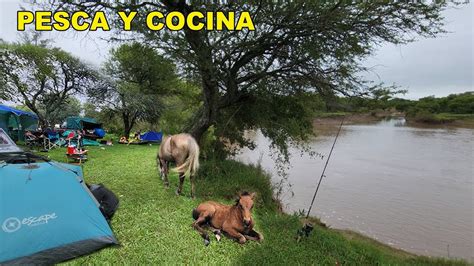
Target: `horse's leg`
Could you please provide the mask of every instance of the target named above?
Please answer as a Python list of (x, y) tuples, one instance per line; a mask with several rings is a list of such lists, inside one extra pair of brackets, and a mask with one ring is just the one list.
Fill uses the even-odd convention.
[(213, 232), (218, 242), (219, 240), (220, 242), (222, 235), (222, 233), (220, 229), (215, 228), (211, 226), (210, 227), (211, 231)]
[(200, 226), (206, 223), (206, 213), (201, 213), (197, 220), (192, 224), (193, 228), (197, 230), (203, 238), (204, 239), (204, 243), (207, 247), (210, 243), (210, 239), (208, 233)]
[(163, 180), (163, 168), (161, 160), (158, 154), (156, 160), (157, 164), (160, 178)]
[(169, 186), (168, 174), (168, 170), (169, 162), (164, 160), (160, 159), (160, 164), (162, 165), (163, 169), (162, 168), (164, 184), (167, 189)]
[(222, 229), (223, 229), (224, 233), (225, 232), (231, 237), (237, 240), (240, 244), (244, 244), (246, 241), (246, 237), (240, 233), (231, 226), (227, 226), (224, 224)]
[(176, 193), (177, 195), (181, 195), (183, 185), (185, 177), (185, 174), (183, 173), (179, 173), (179, 185), (178, 189)]
[(256, 231), (252, 229), (248, 234), (244, 235), (245, 236), (247, 240), (262, 241), (263, 241), (263, 235)]
[(195, 189), (194, 180), (194, 176), (192, 175), (190, 175), (191, 191), (191, 195), (192, 199), (195, 199)]

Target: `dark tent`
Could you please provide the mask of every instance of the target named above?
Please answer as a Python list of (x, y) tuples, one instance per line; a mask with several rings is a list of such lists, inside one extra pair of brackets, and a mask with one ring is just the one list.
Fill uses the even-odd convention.
[(7, 264), (52, 264), (87, 254), (105, 247), (117, 244), (117, 241), (101, 209), (111, 212), (115, 210), (116, 203), (112, 201), (112, 205), (103, 206), (104, 196), (97, 201), (85, 184), (81, 167), (47, 160), (31, 153), (21, 151), (0, 128), (0, 160), (4, 162), (0, 169), (0, 265)]
[(0, 127), (12, 137), (16, 140), (24, 140), (24, 132), (27, 130), (36, 130), (38, 121), (37, 115), (32, 113), (20, 110), (3, 105), (0, 104)]
[(163, 134), (162, 132), (149, 131), (141, 135), (140, 138), (141, 141), (156, 142), (158, 143), (161, 142)]
[(67, 123), (67, 129), (82, 130), (93, 130), (97, 128), (102, 128), (102, 124), (98, 123), (94, 118), (82, 117), (68, 117), (66, 121)]

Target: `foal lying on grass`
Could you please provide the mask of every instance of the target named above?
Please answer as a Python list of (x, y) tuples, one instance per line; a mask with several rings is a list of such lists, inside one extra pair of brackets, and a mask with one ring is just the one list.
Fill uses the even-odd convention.
[(218, 241), (221, 239), (221, 230), (228, 236), (237, 240), (240, 244), (244, 244), (248, 240), (252, 240), (259, 241), (263, 240), (263, 236), (259, 233), (253, 230), (254, 222), (251, 216), (251, 211), (253, 207), (253, 200), (255, 196), (255, 193), (242, 192), (239, 196), (238, 200), (236, 200), (236, 204), (232, 206), (225, 205), (212, 201), (208, 201), (200, 204), (192, 213), (194, 220), (193, 227), (197, 230), (204, 239), (204, 243), (206, 246), (210, 244), (210, 237), (202, 226), (209, 226), (214, 233)]

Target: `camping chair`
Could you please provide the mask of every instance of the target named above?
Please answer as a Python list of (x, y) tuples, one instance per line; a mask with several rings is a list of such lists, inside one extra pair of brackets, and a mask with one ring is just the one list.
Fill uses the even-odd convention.
[(25, 132), (24, 139), (25, 137), (25, 142), (26, 146), (32, 149), (36, 148), (41, 147), (43, 146), (43, 142), (41, 139), (34, 135), (30, 133), (31, 134), (26, 134)]
[(47, 147), (44, 147), (49, 150), (54, 148), (58, 148), (59, 146), (58, 144), (60, 140), (59, 133), (55, 132), (48, 132), (47, 134), (47, 138), (46, 143)]
[(34, 147), (35, 143), (36, 143), (37, 139), (34, 135), (29, 135), (25, 134), (24, 139), (25, 137), (25, 142), (26, 146), (30, 148)]

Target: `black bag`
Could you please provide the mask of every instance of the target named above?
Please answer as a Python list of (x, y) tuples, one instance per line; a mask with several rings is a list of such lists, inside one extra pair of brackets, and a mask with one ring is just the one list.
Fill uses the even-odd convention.
[(119, 205), (119, 200), (115, 194), (110, 190), (106, 188), (103, 184), (93, 184), (91, 185), (87, 184), (87, 186), (96, 199), (99, 203), (100, 205), (99, 207), (102, 213), (108, 222), (111, 220)]

